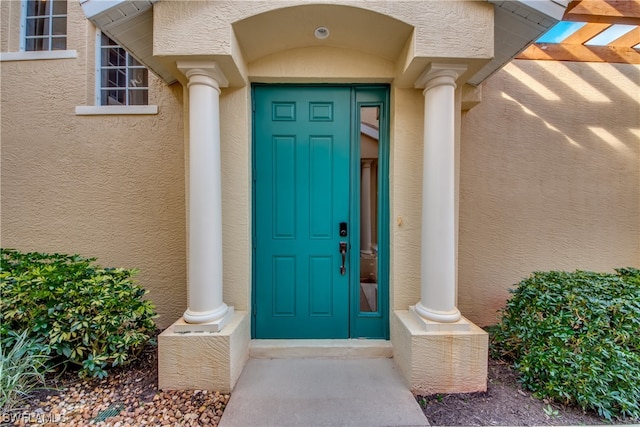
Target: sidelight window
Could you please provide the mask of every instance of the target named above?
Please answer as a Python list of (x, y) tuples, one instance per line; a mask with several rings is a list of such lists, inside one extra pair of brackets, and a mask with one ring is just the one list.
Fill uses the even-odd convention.
[(360, 150), (361, 154), (360, 163), (360, 228), (360, 312), (379, 312), (378, 247), (378, 186), (379, 130), (379, 107), (362, 107), (360, 111), (361, 122), (360, 127)]

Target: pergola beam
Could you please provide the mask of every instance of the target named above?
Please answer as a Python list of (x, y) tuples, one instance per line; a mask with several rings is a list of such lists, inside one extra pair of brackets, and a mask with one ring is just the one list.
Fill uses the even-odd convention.
[[(567, 61), (582, 62), (599, 62), (640, 64), (640, 50), (634, 49), (640, 42), (640, 0), (572, 0), (566, 9), (563, 21), (572, 21), (585, 22), (586, 24), (565, 38), (557, 43), (534, 43), (515, 58), (520, 59)], [(603, 46), (589, 45), (589, 41), (615, 24), (636, 25), (632, 30)]]
[(640, 51), (629, 47), (603, 46), (588, 46), (581, 44), (564, 44), (536, 43), (528, 48), (516, 58), (519, 59), (542, 60), (568, 61), (585, 62), (600, 62), (617, 63), (640, 64)]
[(573, 0), (569, 5), (562, 20), (569, 21), (616, 24), (640, 25), (640, 0)]

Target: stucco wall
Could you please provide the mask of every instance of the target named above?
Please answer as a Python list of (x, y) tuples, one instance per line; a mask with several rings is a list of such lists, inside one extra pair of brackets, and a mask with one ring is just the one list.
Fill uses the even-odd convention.
[[(313, 1), (305, 0), (257, 1), (245, 2), (217, 1), (162, 1), (154, 5), (154, 26), (153, 52), (170, 70), (173, 66), (172, 59), (186, 55), (194, 55), (217, 60), (233, 86), (241, 86), (256, 77), (245, 68), (263, 57), (300, 48), (327, 47), (361, 51), (356, 55), (374, 55), (395, 65), (396, 82), (404, 87), (411, 87), (432, 58), (466, 62), (469, 77), (493, 56), (493, 8), (490, 3), (471, 0), (449, 1), (380, 1), (350, 0), (338, 2), (331, 0)], [(316, 67), (330, 68), (338, 75), (345, 73), (339, 67), (349, 59), (343, 55), (324, 64), (312, 62)], [(313, 29), (319, 26), (327, 26), (332, 34), (327, 40), (318, 40), (313, 35)], [(315, 77), (318, 73), (313, 70), (311, 75), (302, 77)], [(378, 66), (385, 66), (380, 60)]]
[[(640, 95), (638, 66), (517, 61), (485, 82), (482, 102), (462, 117), (460, 160), (458, 299), (462, 314), (480, 325), (495, 323), (495, 313), (508, 296), (507, 289), (531, 271), (555, 268), (609, 270), (617, 266), (640, 265)], [(1, 62), (2, 128), (1, 246), (25, 250), (69, 252), (98, 257), (103, 265), (140, 268), (140, 283), (151, 291), (150, 298), (159, 306), (159, 326), (166, 326), (178, 318), (186, 307), (185, 163), (186, 159), (184, 93), (179, 83), (169, 87), (151, 76), (150, 103), (160, 106), (158, 116), (75, 116), (74, 107), (94, 102), (94, 27), (84, 19), (78, 2), (69, 2), (68, 48), (78, 50), (77, 59)], [(391, 60), (343, 46), (318, 46), (305, 50), (298, 48), (270, 53), (245, 64), (249, 81), (391, 82), (390, 177), (391, 309), (404, 310), (420, 300), (420, 249), (422, 152), (424, 101), (422, 91), (395, 84), (404, 56)], [(238, 310), (249, 310), (251, 294), (251, 118), (250, 87), (223, 89), (220, 98), (224, 236), (224, 301)], [(167, 32), (156, 35), (156, 48), (171, 52), (186, 43), (224, 33), (218, 47), (236, 43), (229, 23), (269, 8), (266, 2), (255, 2), (253, 10), (244, 2), (217, 2), (208, 10), (203, 2), (166, 2), (157, 3), (155, 17)], [(428, 6), (444, 15), (476, 16), (439, 44), (445, 54), (465, 27), (490, 21), (491, 9), (485, 3), (435, 2)], [(17, 50), (16, 38), (6, 36), (18, 32), (15, 2), (2, 2), (1, 50)], [(372, 9), (420, 25), (440, 15), (415, 16), (399, 2), (366, 2)], [(182, 39), (193, 32), (179, 30), (169, 18), (171, 12), (186, 14), (181, 23), (197, 29), (189, 40)], [(478, 37), (487, 42), (486, 24)], [(484, 57), (488, 50), (471, 49)]]
[[(307, 0), (253, 1), (165, 1), (157, 3), (154, 9), (154, 55), (220, 55), (231, 54), (234, 42), (229, 26), (233, 23), (258, 14), (303, 5), (323, 4), (339, 8), (354, 25), (353, 17), (362, 12), (347, 10), (360, 8), (391, 17), (416, 28), (415, 55), (433, 57), (485, 58), (493, 54), (493, 9), (491, 5), (473, 0), (442, 1), (436, 0), (419, 2), (413, 1), (378, 1), (348, 0), (339, 2), (323, 0), (311, 2)], [(265, 33), (257, 32), (257, 36), (263, 35), (266, 43), (277, 45), (284, 49), (295, 47), (299, 40), (289, 38), (288, 27), (298, 25), (294, 20), (283, 20), (278, 31), (272, 32), (273, 26)], [(318, 17), (303, 11), (294, 19), (316, 22)], [(267, 46), (267, 51), (272, 52), (274, 46)], [(323, 21), (315, 25), (329, 25)], [(345, 39), (345, 43), (354, 43), (353, 36), (351, 42)], [(341, 20), (340, 15), (331, 20)], [(298, 33), (297, 39), (305, 37)], [(331, 39), (337, 39), (335, 33)]]
[(392, 62), (386, 61), (379, 57), (362, 53), (354, 50), (328, 47), (297, 48), (257, 59), (249, 68), (251, 80), (255, 82), (320, 83), (343, 83), (348, 82), (371, 83), (386, 83), (392, 81), (395, 71)]
[(459, 307), (463, 314), (479, 325), (496, 323), (496, 312), (509, 296), (507, 290), (531, 272), (551, 269), (611, 271), (616, 267), (640, 266), (640, 67), (631, 65), (516, 60), (484, 83), (481, 103), (464, 115), (462, 123), (459, 242)]
[[(101, 265), (140, 269), (139, 283), (151, 291), (149, 296), (157, 305), (160, 316), (156, 322), (165, 327), (178, 318), (186, 307), (185, 176), (184, 170), (182, 89), (179, 84), (169, 87), (150, 74), (149, 104), (159, 105), (159, 115), (129, 116), (75, 116), (75, 106), (91, 105), (95, 98), (93, 73), (95, 29), (84, 17), (78, 2), (68, 2), (68, 49), (77, 49), (78, 57), (74, 59), (31, 61), (4, 61), (0, 63), (2, 108), (1, 133), (2, 152), (1, 187), (1, 245), (27, 251), (38, 251), (76, 253), (89, 257), (96, 257)], [(17, 29), (12, 24), (10, 30), (13, 34)]]
[[(20, 33), (18, 25), (21, 15), (21, 1), (0, 1), (0, 52), (17, 51), (20, 46)], [(14, 29), (18, 29), (17, 33)]]
[(424, 98), (421, 90), (394, 88), (391, 99), (392, 106), (391, 123), (390, 192), (390, 237), (391, 251), (390, 270), (391, 308), (395, 310), (404, 310), (420, 301), (420, 269), (422, 169), (422, 145), (424, 125)]
[(236, 310), (249, 311), (251, 297), (251, 243), (251, 177), (250, 168), (251, 164), (250, 125), (250, 87), (224, 90), (220, 100), (221, 128), (221, 152), (223, 215), (223, 254), (224, 272), (223, 283), (224, 301), (229, 305), (235, 306)]

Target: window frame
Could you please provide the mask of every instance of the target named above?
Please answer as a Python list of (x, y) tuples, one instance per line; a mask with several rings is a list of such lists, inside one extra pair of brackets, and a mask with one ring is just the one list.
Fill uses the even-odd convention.
[(149, 83), (151, 75), (149, 67), (145, 67), (147, 71), (147, 105), (102, 105), (101, 93), (102, 89), (102, 31), (96, 28), (95, 35), (95, 51), (94, 82), (94, 96), (93, 94), (94, 105), (86, 106), (76, 106), (75, 111), (76, 115), (84, 115), (88, 116), (97, 115), (158, 115), (158, 106), (149, 104), (150, 87)]
[[(27, 30), (29, 18), (28, 13), (28, 4), (29, 0), (21, 0), (20, 43), (20, 52), (68, 52), (68, 14), (69, 0), (63, 0), (65, 1), (67, 8), (66, 15), (54, 15), (53, 10), (54, 4), (53, 6), (54, 0), (47, 0), (50, 2), (47, 7), (50, 9), (46, 15), (37, 15), (39, 16), (46, 17), (49, 21), (49, 34), (41, 37), (33, 37), (27, 36)], [(64, 16), (65, 21), (64, 49), (53, 49), (53, 40), (62, 38), (62, 36), (53, 36), (53, 18), (59, 18)], [(44, 39), (48, 40), (48, 49), (36, 50), (27, 50), (27, 37), (35, 40), (40, 39)], [(58, 55), (53, 55), (54, 60)], [(62, 57), (70, 57), (66, 55)]]
[[(102, 56), (103, 48), (109, 48), (102, 44), (102, 40), (103, 32), (98, 29), (96, 31), (96, 54), (95, 77), (95, 105), (102, 107), (143, 107), (149, 105), (149, 69), (134, 58), (126, 49), (119, 45), (112, 45), (125, 51), (125, 63), (124, 68), (126, 73), (125, 77), (126, 86), (120, 86), (114, 87), (114, 89), (123, 90), (125, 94), (125, 104), (103, 104), (102, 94), (104, 90), (109, 90), (110, 86), (102, 86), (102, 76), (103, 70), (107, 69), (102, 62)], [(147, 100), (146, 104), (130, 104), (130, 95), (129, 91), (133, 89), (130, 85), (129, 70), (144, 69), (147, 73), (146, 77), (147, 83), (145, 87), (138, 87), (132, 90), (146, 90), (146, 96)], [(128, 65), (131, 59), (135, 60), (140, 65), (136, 66)], [(103, 34), (107, 37), (113, 41), (107, 34)]]

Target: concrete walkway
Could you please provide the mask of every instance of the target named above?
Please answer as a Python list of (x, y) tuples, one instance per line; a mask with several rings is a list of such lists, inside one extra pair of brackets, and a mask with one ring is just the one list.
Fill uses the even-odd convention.
[(351, 426), (430, 426), (411, 393), (407, 388), (390, 358), (374, 359), (250, 359), (244, 369), (233, 392), (220, 422), (219, 427), (264, 427)]

